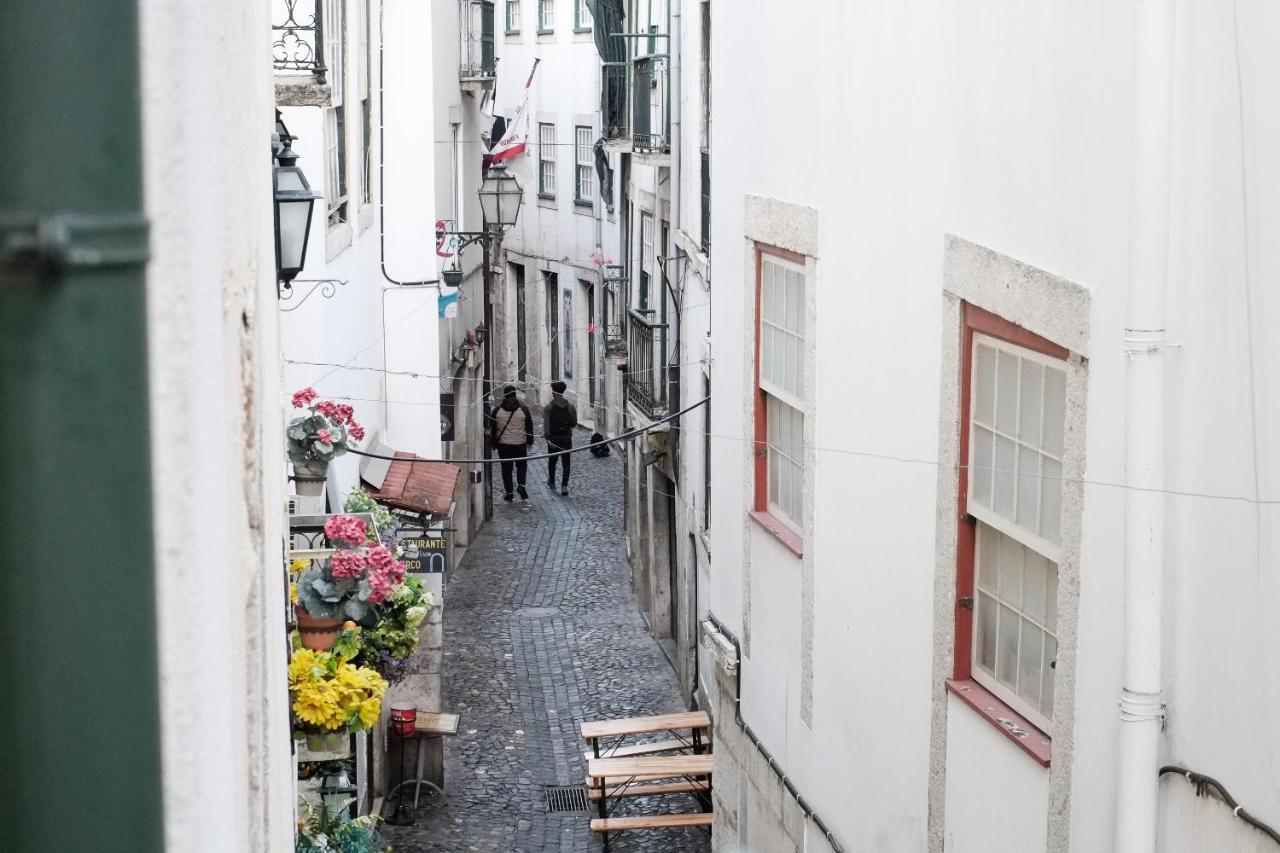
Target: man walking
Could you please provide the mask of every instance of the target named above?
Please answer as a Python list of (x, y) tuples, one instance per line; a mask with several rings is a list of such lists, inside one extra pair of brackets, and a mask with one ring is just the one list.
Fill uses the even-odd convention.
[(557, 461), (562, 464), (560, 495), (569, 495), (568, 485), (572, 454), (567, 452), (572, 448), (572, 438), (573, 430), (577, 425), (576, 409), (564, 396), (567, 385), (562, 381), (556, 381), (550, 386), (553, 394), (551, 402), (544, 407), (543, 418), (544, 431), (548, 452), (554, 454), (548, 458), (548, 486), (554, 493)]
[(527, 500), (526, 482), (527, 462), (523, 457), (527, 456), (534, 440), (531, 415), (528, 407), (518, 400), (516, 386), (506, 385), (503, 390), (503, 400), (499, 407), (492, 412), (489, 425), (491, 440), (496, 447), (500, 460), (504, 491), (503, 499), (508, 502), (513, 500), (513, 488), (512, 469), (514, 464), (518, 492), (522, 500)]

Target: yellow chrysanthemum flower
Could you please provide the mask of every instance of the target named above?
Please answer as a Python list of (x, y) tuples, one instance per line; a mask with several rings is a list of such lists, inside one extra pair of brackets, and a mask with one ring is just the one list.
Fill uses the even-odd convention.
[(305, 723), (325, 728), (337, 728), (331, 722), (334, 712), (334, 705), (326, 700), (322, 694), (312, 691), (299, 692), (293, 704), (293, 711), (298, 718)]
[(290, 603), (296, 605), (299, 603), (298, 587), (296, 582), (290, 582)]
[(377, 698), (369, 698), (360, 703), (359, 714), (361, 722), (365, 728), (372, 728), (376, 723), (380, 715), (381, 709), (381, 700)]
[(298, 574), (307, 568), (312, 560), (304, 558), (300, 558), (292, 561), (289, 565), (289, 570), (291, 574)]
[(293, 686), (310, 677), (311, 670), (316, 665), (316, 655), (314, 651), (307, 649), (299, 649), (293, 653), (288, 670), (289, 684)]

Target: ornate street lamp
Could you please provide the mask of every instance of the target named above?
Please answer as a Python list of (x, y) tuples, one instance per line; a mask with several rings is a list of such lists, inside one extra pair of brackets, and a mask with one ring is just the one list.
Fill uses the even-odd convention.
[(518, 217), (523, 198), (523, 191), (514, 175), (507, 172), (505, 163), (499, 162), (491, 166), (478, 192), (484, 219), (487, 229), (504, 231), (514, 226)]
[(278, 281), (287, 289), (304, 266), (314, 205), (324, 195), (312, 189), (303, 172), (296, 164), (299, 157), (291, 148), (292, 138), (283, 134), (280, 138), (280, 149), (275, 155), (278, 163), (273, 172), (275, 239), (275, 252)]

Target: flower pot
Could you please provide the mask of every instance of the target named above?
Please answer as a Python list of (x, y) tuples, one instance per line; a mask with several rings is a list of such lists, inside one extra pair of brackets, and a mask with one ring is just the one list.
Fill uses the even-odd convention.
[(307, 460), (307, 461), (294, 461), (294, 474), (293, 478), (297, 494), (304, 496), (318, 496), (323, 494), (327, 475), (328, 463)]
[(348, 754), (350, 745), (348, 733), (344, 731), (336, 731), (323, 734), (308, 733), (305, 738), (308, 750), (314, 753), (327, 753)]
[(316, 651), (328, 651), (333, 648), (342, 623), (341, 618), (326, 618), (314, 617), (301, 605), (295, 605), (295, 615), (302, 645), (306, 648)]

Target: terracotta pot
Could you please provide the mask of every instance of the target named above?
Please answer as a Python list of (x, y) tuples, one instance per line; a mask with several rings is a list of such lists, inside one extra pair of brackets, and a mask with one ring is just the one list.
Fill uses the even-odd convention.
[(325, 483), (327, 478), (328, 464), (311, 461), (294, 462), (294, 479), (296, 494), (304, 496), (318, 496), (324, 494)]
[(328, 651), (333, 648), (342, 623), (341, 618), (322, 618), (314, 617), (301, 605), (295, 605), (295, 615), (302, 645), (306, 648), (316, 651)]

